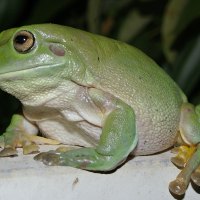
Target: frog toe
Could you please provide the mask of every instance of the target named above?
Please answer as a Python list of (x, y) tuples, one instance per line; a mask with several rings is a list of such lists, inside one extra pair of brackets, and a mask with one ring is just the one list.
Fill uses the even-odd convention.
[(35, 160), (43, 162), (46, 165), (50, 166), (54, 166), (61, 165), (61, 160), (60, 153), (59, 153), (55, 151), (50, 151), (48, 152), (44, 152), (40, 153), (34, 157), (34, 161)]
[(174, 194), (175, 195), (176, 195), (180, 196), (184, 194), (186, 190), (188, 185), (184, 180), (185, 179), (178, 179), (177, 177), (177, 179), (173, 181), (169, 184), (169, 188), (170, 192)]
[(47, 153), (43, 159), (43, 163), (46, 165), (51, 166), (57, 166), (61, 165), (62, 161), (61, 163), (61, 159), (59, 155), (55, 153), (48, 153), (48, 155)]
[[(17, 146), (13, 145), (9, 145), (11, 146), (8, 146), (4, 148), (2, 148), (4, 149), (0, 151), (0, 157), (4, 157), (17, 156), (18, 154), (17, 149), (16, 151)], [(35, 144), (30, 144), (28, 145), (24, 145), (22, 146), (23, 150), (23, 154), (25, 155), (33, 153), (37, 153), (39, 150), (39, 146)]]
[(15, 148), (9, 147), (4, 148), (1, 152), (0, 150), (0, 157), (6, 157), (13, 156), (17, 156), (18, 153), (17, 152)]
[(185, 159), (182, 158), (177, 156), (176, 157), (172, 157), (171, 160), (171, 162), (175, 165), (180, 168), (183, 168), (186, 162)]
[(192, 173), (191, 178), (194, 183), (198, 186), (200, 187), (200, 166), (195, 170), (196, 171)]
[(177, 155), (176, 156), (171, 158), (171, 162), (176, 165), (176, 166), (180, 168), (184, 168), (187, 162), (191, 157), (196, 149), (196, 147), (194, 146), (188, 146), (182, 145), (179, 147), (177, 147), (173, 149), (173, 153), (177, 153)]
[(43, 159), (43, 158), (47, 152), (44, 152), (40, 153), (35, 156), (34, 155), (34, 160), (38, 161), (42, 161)]
[(35, 153), (39, 152), (39, 146), (33, 143), (28, 145), (23, 146), (23, 154), (25, 155), (33, 153)]

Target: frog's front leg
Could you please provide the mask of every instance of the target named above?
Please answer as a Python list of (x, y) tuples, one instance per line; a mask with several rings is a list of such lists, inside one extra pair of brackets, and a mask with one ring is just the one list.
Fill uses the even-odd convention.
[(96, 89), (90, 89), (89, 93), (90, 97), (95, 104), (102, 112), (104, 121), (103, 124), (102, 132), (99, 143), (95, 148), (82, 148), (65, 152), (60, 152), (52, 151), (40, 154), (35, 157), (36, 160), (39, 160), (48, 165), (63, 165), (70, 166), (83, 169), (95, 171), (105, 171), (110, 170), (114, 168), (120, 164), (126, 159), (130, 152), (134, 149), (136, 145), (138, 140), (136, 132), (135, 121), (135, 115), (133, 109), (122, 101), (115, 98), (112, 100), (107, 97), (105, 93)]
[(37, 127), (31, 123), (21, 115), (13, 115), (12, 119), (10, 124), (6, 130), (0, 138), (0, 146), (4, 148), (0, 153), (0, 157), (10, 156), (17, 155), (16, 147), (21, 147), (23, 148), (23, 152), (24, 154), (28, 154), (33, 152), (37, 152), (40, 148), (36, 145), (39, 144), (45, 144), (43, 143), (52, 144), (58, 144), (58, 142), (53, 140), (37, 136), (35, 135), (39, 132), (38, 131)]
[[(177, 195), (183, 195), (185, 192), (190, 181), (191, 178), (195, 184), (199, 186), (200, 186), (200, 105), (199, 105), (195, 107), (189, 103), (185, 103), (182, 107), (180, 123), (180, 130), (183, 140), (191, 146), (188, 151), (192, 148), (193, 153), (184, 166), (184, 164), (180, 164), (184, 167), (183, 169), (180, 173), (175, 180), (170, 183), (169, 188), (171, 192)], [(178, 164), (181, 158), (179, 156), (175, 157), (175, 162), (176, 164), (176, 159), (178, 159)], [(196, 150), (195, 151), (193, 150), (194, 146), (196, 146)]]

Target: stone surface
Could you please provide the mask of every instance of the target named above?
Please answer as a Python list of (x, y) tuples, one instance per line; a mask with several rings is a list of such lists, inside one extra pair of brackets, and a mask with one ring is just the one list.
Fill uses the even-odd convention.
[[(174, 199), (168, 191), (168, 183), (175, 178), (179, 171), (170, 161), (171, 153), (167, 152), (158, 155), (135, 157), (114, 172), (106, 174), (102, 174), (90, 172), (69, 167), (48, 167), (39, 162), (33, 160), (33, 155), (22, 155), (21, 150), (19, 150), (19, 156), (10, 158), (1, 158), (0, 171), (0, 200), (34, 200), (38, 199), (43, 200), (99, 200), (132, 200), (130, 199), (141, 200), (145, 199), (152, 200), (165, 200)], [(183, 200), (200, 200), (200, 193), (197, 193), (190, 185)], [(41, 150), (45, 150), (52, 149), (52, 146), (41, 146)]]

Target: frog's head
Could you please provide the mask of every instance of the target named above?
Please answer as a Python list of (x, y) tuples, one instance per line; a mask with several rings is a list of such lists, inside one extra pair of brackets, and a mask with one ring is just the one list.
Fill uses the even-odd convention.
[[(73, 37), (79, 37), (76, 29), (52, 24), (43, 24), (37, 25), (24, 26), (19, 28), (15, 28), (4, 31), (0, 34), (0, 87), (4, 90), (20, 98), (21, 96), (36, 92), (36, 90), (41, 90), (45, 88), (48, 90), (48, 87), (57, 87), (63, 79), (71, 79), (71, 74), (80, 73), (80, 71), (84, 71), (83, 67), (81, 68), (82, 64), (80, 64), (81, 60), (78, 56), (78, 51), (82, 51), (77, 41), (73, 41)], [(77, 65), (80, 68), (77, 70)]]
[(64, 64), (66, 59), (65, 54), (64, 38), (60, 38), (61, 36), (57, 34), (57, 32), (53, 29), (55, 25), (48, 25), (36, 25), (24, 26), (19, 28), (15, 28), (4, 31), (0, 34), (0, 75), (14, 72), (16, 76), (18, 72), (23, 71), (28, 69), (37, 70), (37, 68), (45, 68), (45, 67), (49, 69), (54, 66), (59, 66)]

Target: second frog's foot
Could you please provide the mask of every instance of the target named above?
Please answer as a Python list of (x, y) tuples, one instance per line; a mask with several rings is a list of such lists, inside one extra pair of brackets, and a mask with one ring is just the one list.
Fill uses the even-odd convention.
[[(180, 154), (176, 157), (179, 159), (180, 158), (185, 161), (183, 163), (187, 160), (186, 162), (187, 163), (182, 166), (182, 162), (181, 164), (182, 170), (178, 175), (175, 180), (170, 183), (169, 188), (169, 189), (173, 194), (178, 195), (183, 195), (185, 192), (191, 180), (192, 180), (195, 185), (200, 186), (200, 144), (198, 144), (195, 148), (194, 152), (193, 149), (191, 154), (190, 150), (194, 148), (191, 148), (189, 151), (190, 152), (189, 154), (184, 154), (185, 155), (183, 157), (179, 156), (183, 154)], [(187, 150), (186, 152), (188, 152), (188, 149)]]
[(8, 126), (6, 130), (0, 137), (0, 147), (4, 149), (0, 151), (0, 157), (12, 156), (16, 156), (18, 154), (16, 148), (21, 147), (23, 148), (23, 154), (28, 154), (38, 152), (39, 150), (38, 144), (57, 144), (61, 143), (57, 141), (52, 139), (48, 139), (43, 137), (37, 136), (38, 130), (36, 126), (31, 123), (26, 119), (22, 116), (17, 114), (12, 117), (10, 125)]

